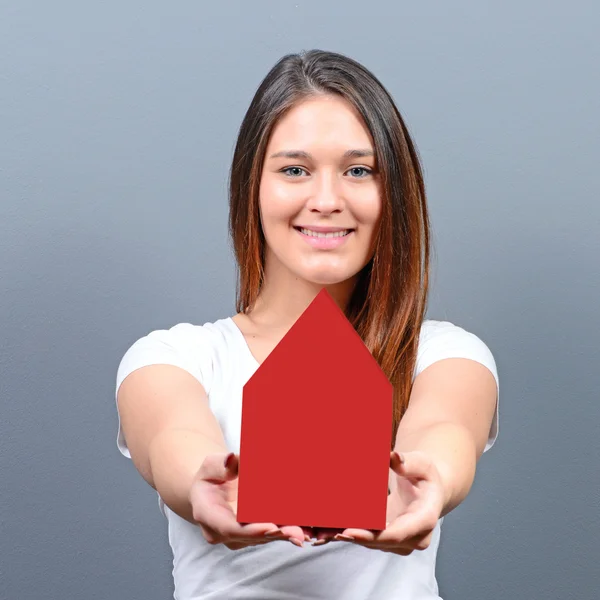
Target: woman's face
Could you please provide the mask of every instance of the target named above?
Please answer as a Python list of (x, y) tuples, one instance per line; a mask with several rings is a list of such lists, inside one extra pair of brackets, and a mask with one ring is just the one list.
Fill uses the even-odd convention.
[(325, 285), (345, 281), (357, 274), (371, 260), (373, 240), (380, 220), (381, 208), (380, 184), (371, 136), (360, 116), (344, 98), (332, 96), (307, 99), (294, 107), (277, 123), (268, 144), (260, 185), (260, 209), (262, 226), (266, 242), (266, 273), (287, 271), (292, 275), (307, 281)]

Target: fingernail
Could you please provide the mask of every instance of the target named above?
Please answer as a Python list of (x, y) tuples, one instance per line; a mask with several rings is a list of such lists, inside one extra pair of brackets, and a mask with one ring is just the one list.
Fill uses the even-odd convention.
[(354, 541), (355, 539), (354, 537), (342, 534), (336, 534), (334, 537), (334, 539), (344, 541)]
[(299, 547), (303, 547), (303, 542), (295, 538), (290, 538), (289, 541), (293, 544)]
[(278, 535), (282, 533), (282, 531), (280, 528), (276, 528), (268, 531), (264, 533), (264, 536), (273, 537)]
[(311, 537), (306, 534), (304, 535), (304, 539), (306, 542), (310, 542), (311, 538)]
[(234, 471), (237, 475), (237, 461), (235, 456), (235, 452), (230, 452), (225, 458), (225, 468), (229, 471)]
[(332, 540), (325, 538), (324, 539), (320, 539), (312, 543), (312, 546), (318, 546), (326, 544)]
[(404, 458), (403, 454), (401, 454), (395, 451), (391, 452), (391, 461), (396, 461), (403, 465), (404, 462)]

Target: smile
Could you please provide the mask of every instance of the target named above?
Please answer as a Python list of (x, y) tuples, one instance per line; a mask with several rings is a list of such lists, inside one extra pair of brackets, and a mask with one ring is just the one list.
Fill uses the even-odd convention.
[(349, 234), (352, 231), (348, 229), (339, 231), (331, 232), (320, 232), (307, 229), (303, 228), (299, 228), (298, 230), (305, 235), (313, 237), (324, 238), (330, 238), (343, 237)]
[(346, 244), (355, 230), (351, 229), (339, 229), (336, 231), (317, 231), (303, 227), (295, 227), (295, 229), (303, 240), (311, 247), (318, 250), (333, 250)]

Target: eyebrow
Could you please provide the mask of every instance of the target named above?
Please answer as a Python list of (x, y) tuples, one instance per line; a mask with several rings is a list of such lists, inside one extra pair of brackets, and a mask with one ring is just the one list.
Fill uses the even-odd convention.
[[(297, 159), (306, 159), (310, 160), (313, 159), (312, 155), (302, 150), (283, 150), (285, 151), (280, 151), (271, 155), (270, 158), (274, 158), (283, 157)], [(374, 156), (374, 152), (370, 149), (353, 149), (345, 152), (342, 158), (351, 158), (370, 157)]]

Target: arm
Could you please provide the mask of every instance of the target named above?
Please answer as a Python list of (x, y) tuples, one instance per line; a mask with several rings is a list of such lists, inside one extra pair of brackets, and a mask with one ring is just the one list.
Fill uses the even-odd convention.
[(435, 362), (424, 370), (415, 378), (408, 408), (399, 426), (395, 442), (395, 450), (400, 453), (418, 450), (428, 454), (432, 459), (441, 476), (445, 494), (443, 516), (455, 508), (466, 498), (473, 484), (477, 462), (484, 451), (495, 410), (497, 394), (495, 377), (485, 366), (474, 360), (459, 358), (449, 358)]
[[(149, 485), (156, 489), (167, 506), (184, 519), (200, 527), (209, 544), (222, 543), (232, 550), (279, 540), (287, 540), (296, 545), (302, 545), (307, 533), (297, 526), (277, 526), (271, 523), (238, 524), (231, 504), (236, 502), (228, 495), (237, 496), (237, 474), (223, 464), (223, 457), (229, 454), (221, 429), (209, 406), (205, 390), (196, 378), (184, 369), (173, 365), (148, 365), (131, 372), (123, 381), (118, 391), (117, 399), (122, 428), (134, 465)], [(273, 535), (264, 535), (274, 529)]]
[(118, 391), (117, 401), (123, 429), (134, 465), (148, 484), (157, 490), (167, 506), (181, 517), (193, 523), (192, 510), (188, 495), (194, 477), (207, 455), (217, 453), (227, 453), (227, 449), (219, 424), (210, 409), (204, 388), (196, 378), (183, 369), (172, 365), (157, 364), (143, 367), (130, 373), (122, 383)]

